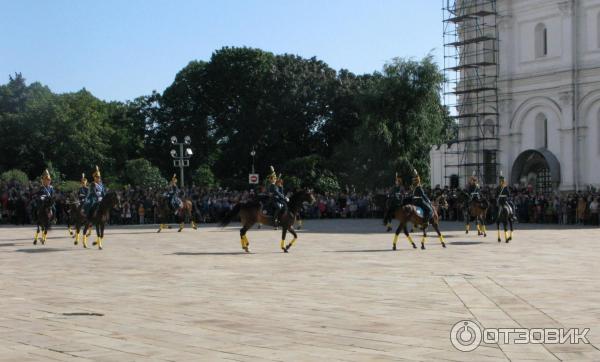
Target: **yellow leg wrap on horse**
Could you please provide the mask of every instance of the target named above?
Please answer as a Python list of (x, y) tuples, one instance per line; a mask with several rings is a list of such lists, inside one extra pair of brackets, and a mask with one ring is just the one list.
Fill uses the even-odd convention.
[(408, 239), (411, 244), (414, 244), (414, 242), (411, 236), (409, 235), (408, 234)]
[(466, 224), (466, 231), (470, 231), (470, 224)]
[(43, 234), (43, 241), (46, 242), (47, 238), (47, 231), (44, 231)]
[(84, 248), (87, 248), (87, 240), (88, 236), (87, 235), (83, 235), (83, 241), (82, 241)]
[(426, 237), (423, 237), (421, 241), (421, 244), (424, 244), (426, 240)]
[(285, 240), (282, 239), (280, 244), (281, 248), (281, 249), (285, 249)]
[(444, 235), (440, 235), (440, 237), (439, 238), (441, 243), (444, 244), (445, 244), (445, 240), (443, 236)]
[(481, 228), (479, 224), (476, 224), (476, 225), (478, 232), (482, 232)]
[(508, 234), (506, 230), (504, 233), (504, 237), (506, 241), (508, 238)]
[(301, 228), (303, 225), (303, 220), (300, 220), (298, 223), (298, 224)]
[(295, 238), (293, 238), (289, 245), (290, 245), (290, 247), (294, 245), (297, 239)]
[(39, 232), (36, 231), (34, 236), (34, 240), (37, 240), (39, 235)]
[(513, 236), (513, 232), (511, 229), (510, 234), (510, 235), (511, 240)]
[(243, 236), (242, 236), (240, 240), (242, 248), (245, 248), (246, 246), (245, 240)]
[(69, 225), (68, 230), (69, 234), (72, 235), (73, 235), (73, 232), (71, 227)]
[(399, 237), (399, 235), (395, 235), (393, 241), (393, 243), (394, 247), (397, 243), (397, 241)]
[(99, 238), (98, 239), (98, 248), (101, 249), (102, 249), (103, 245), (102, 244), (103, 238), (101, 237)]
[(482, 229), (485, 234), (487, 231), (486, 226), (484, 225), (482, 225)]

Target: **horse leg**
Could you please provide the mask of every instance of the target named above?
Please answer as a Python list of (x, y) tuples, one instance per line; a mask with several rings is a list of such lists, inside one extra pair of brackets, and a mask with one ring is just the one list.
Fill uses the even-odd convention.
[(247, 238), (246, 234), (249, 228), (245, 225), (244, 225), (240, 231), (241, 243), (242, 249), (246, 251), (247, 252), (249, 252), (249, 242)]
[(511, 216), (508, 220), (509, 222), (510, 229), (510, 233), (508, 241), (512, 241), (513, 235), (513, 221)]
[(288, 228), (288, 230), (293, 236), (293, 238), (290, 243), (286, 246), (286, 250), (289, 250), (295, 243), (297, 239), (297, 235), (292, 225)]
[(508, 237), (507, 226), (507, 222), (505, 219), (503, 222), (504, 234), (504, 238), (506, 243), (508, 243), (509, 242)]
[(446, 247), (446, 246), (444, 238), (439, 229), (439, 222), (437, 222), (432, 224), (433, 227), (437, 233), (441, 244), (445, 249)]
[(105, 224), (106, 223), (102, 222), (101, 223), (99, 226), (100, 235), (99, 238), (98, 243), (98, 247), (101, 251), (103, 249), (103, 245), (102, 243), (103, 241)]
[(84, 223), (84, 228), (82, 232), (82, 244), (84, 248), (87, 248), (88, 246), (87, 244), (88, 232), (90, 228), (90, 225), (86, 223), (85, 225)]
[(497, 241), (500, 242), (501, 242), (500, 227), (500, 221), (499, 216), (496, 221), (497, 227), (497, 238), (498, 236)]
[(423, 235), (421, 242), (421, 249), (424, 250), (425, 248), (426, 234), (426, 227), (422, 227)]
[(288, 252), (286, 248), (285, 247), (285, 240), (287, 232), (287, 228), (285, 225), (281, 225), (282, 227), (282, 236), (280, 246), (282, 250), (286, 253)]
[(96, 238), (94, 242), (93, 241), (93, 246), (99, 245), (98, 244), (100, 236), (100, 227), (99, 223), (97, 224), (96, 225)]
[(78, 245), (80, 234), (80, 226), (79, 224), (75, 224), (74, 242), (74, 245)]
[[(399, 237), (399, 235), (402, 230), (402, 225), (400, 224), (397, 229), (396, 228), (395, 235), (393, 241), (393, 246), (392, 250), (397, 250), (397, 241)], [(391, 226), (391, 223), (390, 224)]]
[(182, 209), (181, 208), (177, 215), (179, 223), (179, 227), (178, 232), (181, 232), (184, 228), (184, 223), (185, 217)]
[(47, 233), (49, 228), (49, 224), (46, 224), (42, 226), (42, 245), (46, 245), (45, 244), (47, 240)]
[(480, 216), (481, 222), (483, 234), (484, 237), (487, 237), (487, 230), (485, 222), (485, 218), (482, 216), (481, 217)]
[(412, 238), (409, 232), (407, 227), (405, 223), (403, 226), (404, 233), (407, 237), (413, 248), (416, 249), (417, 247)]
[(36, 231), (34, 236), (34, 240), (33, 244), (36, 245), (37, 245), (38, 238), (40, 230), (40, 227), (38, 223), (37, 227), (37, 231)]

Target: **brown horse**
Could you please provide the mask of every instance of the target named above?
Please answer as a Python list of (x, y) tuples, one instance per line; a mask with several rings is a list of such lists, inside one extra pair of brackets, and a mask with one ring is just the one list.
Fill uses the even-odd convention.
[(478, 233), (478, 236), (482, 236), (487, 237), (486, 219), (489, 206), (489, 202), (483, 198), (479, 200), (473, 200), (469, 201), (469, 195), (465, 192), (461, 192), (461, 203), (463, 206), (463, 214), (465, 222), (465, 231), (467, 235), (470, 230), (470, 222), (475, 221)]
[[(396, 245), (401, 231), (406, 235), (413, 248), (417, 248), (417, 247), (408, 231), (407, 225), (409, 222), (416, 227), (421, 228), (423, 235), (421, 242), (421, 249), (425, 249), (425, 243), (427, 235), (427, 230), (429, 223), (425, 221), (418, 211), (417, 206), (410, 203), (410, 198), (406, 198), (401, 202), (401, 206), (390, 212), (392, 216), (400, 222), (395, 234), (393, 241), (393, 250), (397, 249)], [(431, 218), (431, 224), (437, 233), (441, 244), (444, 248), (446, 247), (445, 240), (439, 229), (439, 216), (436, 210), (433, 208), (433, 214)], [(386, 212), (389, 216), (390, 213)]]
[(110, 213), (114, 206), (121, 208), (121, 203), (120, 196), (114, 191), (109, 191), (102, 200), (98, 202), (97, 207), (93, 211), (87, 222), (83, 231), (83, 243), (84, 247), (87, 247), (88, 230), (93, 224), (96, 228), (96, 239), (93, 243), (94, 247), (97, 245), (100, 250), (103, 249), (103, 243), (105, 225), (110, 221)]
[[(257, 223), (269, 226), (275, 226), (272, 217), (268, 216), (263, 213), (263, 204), (257, 199), (253, 199), (245, 202), (241, 202), (235, 205), (232, 210), (224, 215), (220, 222), (221, 227), (227, 226), (239, 213), (242, 226), (240, 231), (241, 243), (242, 249), (249, 253), (249, 241), (246, 234), (251, 227)], [(282, 234), (280, 246), (285, 253), (292, 247), (297, 239), (297, 235), (294, 229), (295, 222), (304, 202), (314, 203), (315, 199), (311, 191), (302, 190), (298, 190), (291, 196), (287, 210), (280, 217), (279, 225), (282, 229)], [(289, 244), (285, 245), (286, 235), (288, 231), (294, 236)]]
[(446, 210), (448, 210), (449, 206), (447, 199), (447, 195), (443, 194), (442, 194), (435, 198), (435, 199), (432, 204), (433, 208), (434, 208), (438, 215), (441, 215), (441, 211)]
[[(179, 225), (178, 233), (182, 231), (185, 225), (186, 219), (191, 221), (192, 228), (197, 231), (197, 224), (194, 215), (194, 210), (193, 201), (186, 199), (182, 201), (182, 205), (179, 209), (175, 211), (175, 215), (176, 221)], [(157, 233), (159, 233), (166, 228), (170, 229), (172, 227), (167, 224), (174, 212), (170, 204), (170, 199), (166, 196), (162, 195), (158, 197), (157, 205), (160, 224)]]

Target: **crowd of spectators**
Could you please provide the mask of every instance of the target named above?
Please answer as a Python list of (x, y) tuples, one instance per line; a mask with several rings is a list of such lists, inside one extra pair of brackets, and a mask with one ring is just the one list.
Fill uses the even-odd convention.
[[(598, 226), (600, 209), (599, 194), (594, 190), (574, 193), (545, 195), (535, 192), (530, 188), (510, 188), (519, 223), (587, 224)], [(315, 194), (316, 203), (304, 206), (302, 217), (307, 219), (324, 218), (382, 218), (387, 190), (376, 190), (369, 192), (347, 192)], [(166, 191), (149, 188), (145, 189), (127, 187), (121, 191), (121, 207), (113, 209), (110, 222), (118, 224), (144, 224), (157, 222), (157, 199)], [(237, 191), (225, 189), (206, 189), (192, 186), (185, 190), (185, 195), (194, 202), (200, 222), (210, 223), (215, 222), (222, 213), (231, 209), (236, 203), (253, 197), (254, 190)], [(0, 223), (23, 224), (31, 223), (29, 204), (40, 186), (36, 183), (22, 184), (14, 182), (0, 182)], [(446, 188), (435, 187), (427, 190), (433, 202), (439, 195), (444, 195), (448, 203), (448, 208), (439, 210), (442, 220), (462, 220), (462, 213), (457, 190)], [(56, 197), (57, 223), (64, 224), (67, 220), (67, 203), (77, 198), (73, 195), (63, 192), (57, 187)], [(497, 189), (482, 187), (482, 196), (489, 200), (495, 200)], [(494, 213), (493, 201), (489, 217), (492, 221)]]

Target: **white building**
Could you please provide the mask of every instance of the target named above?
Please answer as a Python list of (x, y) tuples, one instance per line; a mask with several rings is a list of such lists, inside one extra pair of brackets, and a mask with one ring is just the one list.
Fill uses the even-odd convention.
[[(585, 189), (589, 186), (600, 187), (600, 152), (600, 0), (499, 0), (494, 2), (497, 10), (498, 58), (498, 127), (490, 127), (489, 131), (499, 138), (497, 158), (498, 167), (512, 184), (531, 185), (538, 188), (551, 185), (551, 189), (565, 191)], [(447, 167), (461, 153), (449, 154), (445, 145), (431, 149), (431, 175), (432, 185), (446, 185), (450, 183), (449, 175), (459, 172), (458, 168)], [(453, 144), (454, 151), (459, 151), (463, 144)]]

